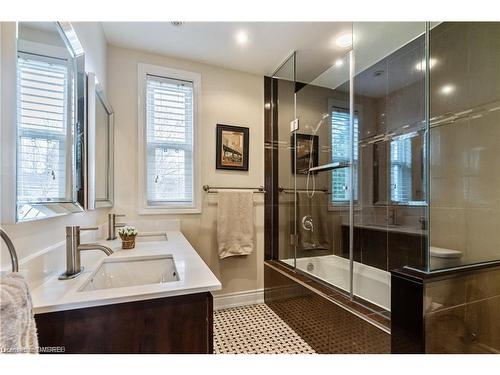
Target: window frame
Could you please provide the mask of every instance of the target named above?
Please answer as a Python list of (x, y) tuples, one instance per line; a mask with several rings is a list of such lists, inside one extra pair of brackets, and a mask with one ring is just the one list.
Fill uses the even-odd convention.
[[(138, 214), (143, 215), (166, 214), (194, 214), (201, 213), (201, 173), (200, 126), (201, 90), (201, 74), (199, 73), (160, 66), (140, 63), (138, 65), (138, 156)], [(147, 75), (152, 75), (169, 79), (193, 82), (193, 146), (192, 150), (193, 170), (193, 198), (192, 203), (187, 204), (183, 204), (168, 202), (162, 203), (158, 201), (152, 204), (148, 201), (147, 182), (147, 159), (148, 155), (147, 134), (147, 111), (146, 107), (147, 101)]]

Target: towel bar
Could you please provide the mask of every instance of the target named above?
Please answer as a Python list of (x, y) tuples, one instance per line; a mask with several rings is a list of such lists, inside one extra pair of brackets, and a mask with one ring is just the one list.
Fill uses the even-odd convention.
[(328, 194), (330, 194), (326, 188), (324, 189), (301, 189), (285, 188), (280, 186), (278, 189), (278, 190), (281, 194), (282, 192), (285, 193), (290, 194), (288, 193), (305, 192), (322, 192)]
[(220, 190), (255, 190), (254, 193), (264, 193), (266, 192), (263, 186), (257, 187), (215, 187), (207, 185), (203, 185), (203, 190), (208, 193), (217, 193), (219, 189)]

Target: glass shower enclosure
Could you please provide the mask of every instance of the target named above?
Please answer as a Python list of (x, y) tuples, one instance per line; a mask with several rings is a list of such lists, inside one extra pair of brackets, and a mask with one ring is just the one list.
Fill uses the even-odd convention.
[[(272, 83), (274, 168), (277, 211), (272, 225), (278, 239), (273, 247), (273, 259), (339, 291), (365, 306), (390, 311), (390, 270), (409, 267), (427, 272), (500, 258), (500, 170), (494, 166), (500, 155), (500, 43), (500, 27), (496, 23), (355, 22), (351, 23), (332, 23), (311, 46), (296, 50), (274, 73)], [(460, 226), (460, 233), (453, 233), (456, 226)]]

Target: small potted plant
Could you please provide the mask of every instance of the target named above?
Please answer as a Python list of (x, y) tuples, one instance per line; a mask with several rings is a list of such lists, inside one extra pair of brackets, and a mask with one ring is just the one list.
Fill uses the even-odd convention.
[(138, 232), (135, 227), (131, 226), (125, 226), (123, 227), (118, 229), (118, 233), (120, 237), (122, 240), (122, 249), (133, 249), (135, 246), (135, 239), (138, 233)]

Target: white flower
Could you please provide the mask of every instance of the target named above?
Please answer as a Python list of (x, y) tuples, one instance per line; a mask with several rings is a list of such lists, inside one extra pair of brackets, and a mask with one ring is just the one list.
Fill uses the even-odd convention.
[(128, 236), (135, 236), (139, 233), (138, 232), (135, 227), (131, 226), (125, 226), (118, 229), (118, 233), (119, 235)]

